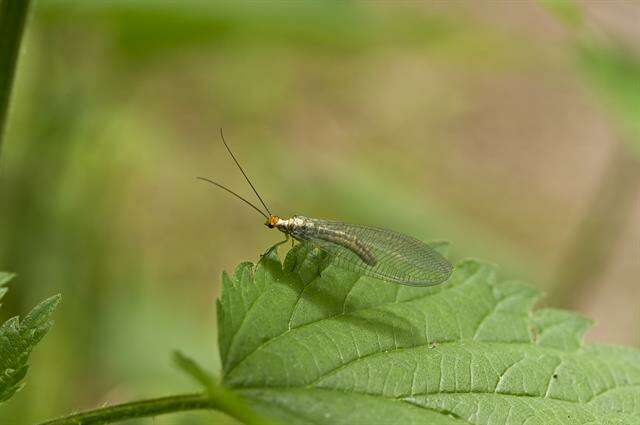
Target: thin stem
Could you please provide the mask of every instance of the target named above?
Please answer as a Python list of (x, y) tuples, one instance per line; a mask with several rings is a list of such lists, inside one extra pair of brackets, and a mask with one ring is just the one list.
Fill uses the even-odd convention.
[(1, 151), (3, 137), (6, 124), (10, 98), (19, 50), (30, 2), (30, 0), (0, 0), (0, 149)]
[(40, 425), (77, 425), (106, 424), (135, 418), (152, 417), (163, 414), (187, 411), (208, 409), (221, 411), (247, 424), (257, 425), (267, 423), (261, 420), (246, 408), (240, 408), (233, 398), (230, 399), (224, 396), (218, 397), (214, 394), (210, 395), (206, 393), (192, 393), (144, 400), (126, 403), (73, 414), (41, 423)]
[(592, 200), (566, 251), (557, 276), (553, 292), (549, 298), (553, 304), (562, 307), (575, 307), (581, 300), (580, 294), (590, 293), (592, 287), (597, 284), (613, 258), (616, 245), (625, 234), (629, 219), (632, 215), (640, 185), (640, 162), (621, 141), (613, 148), (608, 162)]

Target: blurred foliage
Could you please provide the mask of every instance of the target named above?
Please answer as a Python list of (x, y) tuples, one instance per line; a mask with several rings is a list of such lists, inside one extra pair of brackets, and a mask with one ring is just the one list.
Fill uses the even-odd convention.
[[(535, 33), (494, 24), (512, 17), (484, 16), (472, 5), (457, 6), (350, 2), (316, 2), (84, 1), (52, 0), (36, 2), (26, 36), (0, 171), (0, 268), (19, 272), (23, 284), (7, 296), (3, 315), (15, 315), (51, 293), (61, 292), (66, 298), (50, 336), (33, 355), (28, 390), (19, 393), (0, 410), (0, 424), (18, 417), (28, 424), (70, 411), (192, 388), (190, 381), (172, 372), (167, 354), (178, 347), (203, 360), (207, 369), (220, 370), (212, 308), (220, 272), (281, 238), (265, 229), (256, 215), (234, 201), (194, 180), (195, 175), (211, 176), (246, 194), (247, 188), (217, 139), (217, 128), (224, 126), (227, 138), (275, 213), (297, 213), (387, 227), (425, 239), (451, 239), (453, 258), (479, 253), (502, 266), (501, 275), (548, 283), (567, 232), (579, 220), (582, 203), (593, 182), (589, 177), (600, 164), (597, 135), (599, 116), (583, 102), (566, 62), (567, 51)], [(155, 424), (225, 423), (218, 414), (202, 413), (155, 419)], [(623, 272), (620, 288), (635, 275)]]
[(577, 68), (585, 78), (585, 86), (596, 92), (609, 113), (614, 124), (615, 142), (609, 149), (607, 166), (600, 172), (600, 181), (593, 193), (580, 223), (574, 232), (573, 241), (565, 251), (563, 266), (559, 270), (551, 297), (557, 305), (575, 306), (577, 302), (576, 292), (592, 292), (610, 265), (616, 245), (627, 236), (627, 226), (634, 214), (640, 190), (640, 88), (640, 55), (618, 35), (605, 25), (598, 25), (597, 11), (589, 10), (588, 5), (579, 5), (569, 0), (542, 1), (564, 23), (570, 35)]
[(569, 30), (574, 38), (574, 44), (578, 67), (584, 72), (588, 82), (602, 97), (610, 109), (619, 116), (622, 125), (624, 140), (628, 143), (635, 155), (640, 155), (640, 86), (638, 82), (640, 78), (640, 56), (629, 46), (625, 45), (624, 41), (602, 28), (594, 29), (587, 25), (587, 21), (580, 5), (571, 0), (541, 0), (542, 4), (546, 6)]
[[(385, 44), (399, 44), (409, 47), (413, 44), (436, 43), (451, 33), (454, 23), (421, 14), (411, 14), (401, 10), (389, 9), (392, 16), (383, 16), (356, 2), (302, 2), (298, 3), (274, 2), (267, 7), (257, 5), (252, 2), (224, 2), (190, 1), (184, 2), (139, 0), (135, 1), (87, 2), (74, 8), (74, 14), (82, 15), (97, 24), (106, 26), (115, 37), (116, 46), (119, 53), (138, 61), (163, 55), (167, 49), (207, 47), (210, 43), (260, 47), (271, 45), (298, 48), (313, 46), (317, 53), (337, 53), (352, 54), (367, 48), (379, 48)], [(74, 2), (61, 1), (48, 3), (42, 13), (49, 19), (56, 21), (68, 18), (70, 5), (77, 6)], [(401, 19), (392, 19), (394, 15)]]
[(554, 14), (564, 24), (571, 30), (578, 30), (583, 28), (584, 22), (584, 15), (581, 9), (571, 0), (539, 0), (539, 2)]
[(7, 121), (8, 109), (20, 45), (22, 38), (26, 17), (29, 9), (30, 0), (22, 1), (0, 1), (0, 154), (2, 145), (5, 127)]
[(624, 139), (630, 147), (634, 154), (640, 157), (640, 83), (640, 59), (630, 50), (622, 46), (611, 46), (585, 45), (580, 47), (579, 52), (580, 64), (586, 72), (587, 76), (594, 86), (604, 98), (611, 110), (615, 112), (620, 118)]

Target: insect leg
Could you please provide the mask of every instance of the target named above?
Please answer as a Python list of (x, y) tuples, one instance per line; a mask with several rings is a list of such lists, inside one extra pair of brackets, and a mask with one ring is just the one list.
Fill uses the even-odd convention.
[(285, 239), (282, 241), (273, 246), (273, 248), (276, 248), (281, 245), (287, 243), (290, 238), (289, 234), (287, 233), (285, 233)]
[(290, 237), (289, 234), (285, 233), (285, 238), (283, 241), (279, 242), (271, 247), (265, 252), (260, 256), (263, 257), (267, 255), (272, 251), (277, 249), (280, 245), (284, 244), (288, 241)]

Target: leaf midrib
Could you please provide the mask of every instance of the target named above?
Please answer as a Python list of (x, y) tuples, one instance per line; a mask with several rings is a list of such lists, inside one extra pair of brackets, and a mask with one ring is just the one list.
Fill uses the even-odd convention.
[[(384, 303), (370, 307), (362, 308), (347, 312), (343, 312), (308, 322), (293, 328), (289, 328), (283, 332), (271, 338), (264, 341), (258, 345), (234, 364), (225, 372), (225, 376), (229, 376), (249, 357), (267, 345), (289, 334), (289, 333), (326, 320), (330, 320), (359, 313), (383, 308), (393, 305), (417, 301), (434, 295), (432, 292), (427, 294), (413, 298), (401, 301), (397, 301), (397, 293), (395, 301)], [(471, 275), (458, 284), (443, 288), (438, 294), (468, 285), (471, 282), (479, 275), (482, 269), (478, 269)], [(230, 341), (234, 341), (237, 335), (240, 331), (248, 315), (248, 310), (238, 329), (231, 338)], [(354, 282), (352, 288), (361, 280), (364, 276), (360, 276)], [(297, 305), (293, 305), (291, 314), (292, 316)], [(267, 291), (263, 291), (257, 298), (260, 298)], [(231, 352), (231, 344), (230, 342), (228, 352)], [(276, 283), (279, 283), (280, 279), (276, 277)], [(303, 290), (310, 286), (308, 283)], [(314, 278), (312, 282), (316, 282), (317, 278)], [(298, 300), (302, 297), (299, 294)], [(492, 314), (491, 310), (488, 315)], [(254, 302), (251, 307), (256, 303)]]
[[(255, 391), (266, 392), (271, 391), (280, 392), (295, 390), (329, 392), (343, 394), (347, 395), (352, 394), (380, 398), (391, 401), (399, 401), (408, 403), (417, 407), (426, 408), (418, 403), (411, 402), (410, 398), (424, 396), (457, 395), (461, 396), (468, 395), (493, 396), (498, 396), (528, 399), (539, 401), (550, 400), (560, 403), (565, 403), (572, 406), (579, 406), (583, 407), (589, 405), (593, 399), (584, 402), (580, 401), (562, 399), (554, 397), (536, 395), (521, 393), (508, 393), (492, 391), (446, 391), (419, 393), (409, 394), (392, 397), (377, 393), (372, 393), (350, 390), (336, 388), (320, 387), (308, 385), (302, 386), (261, 386), (241, 387), (235, 388), (238, 392), (243, 393)], [(636, 384), (617, 387), (613, 389), (640, 386), (640, 384)], [(623, 412), (613, 412), (622, 415), (629, 415), (629, 413)], [(606, 413), (611, 415), (611, 411)]]
[[(400, 347), (384, 351), (375, 352), (359, 357), (353, 359), (323, 374), (308, 384), (301, 386), (280, 386), (266, 387), (232, 386), (232, 388), (243, 389), (294, 388), (326, 388), (324, 387), (315, 387), (319, 382), (333, 375), (350, 366), (354, 363), (364, 359), (387, 355), (390, 353), (394, 353), (413, 350), (428, 347), (430, 343), (428, 342), (408, 347)], [(576, 355), (581, 349), (570, 352), (547, 346), (534, 345), (530, 342), (516, 341), (481, 341), (470, 339), (438, 342), (438, 346), (457, 345), (462, 347), (467, 346), (520, 346), (526, 349), (534, 347), (546, 353), (555, 355), (561, 358), (562, 364), (562, 357), (571, 354)], [(606, 389), (606, 391), (622, 387), (622, 385)], [(598, 396), (600, 394), (594, 394), (590, 400)], [(569, 402), (569, 400), (556, 399), (556, 400)], [(477, 348), (482, 352), (483, 348)], [(498, 375), (504, 375), (505, 371)], [(509, 394), (507, 393), (497, 393), (500, 394)], [(640, 386), (640, 383), (636, 385)]]

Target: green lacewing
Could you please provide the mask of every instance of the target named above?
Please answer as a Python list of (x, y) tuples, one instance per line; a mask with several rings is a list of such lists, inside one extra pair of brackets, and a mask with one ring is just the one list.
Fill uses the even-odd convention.
[(286, 235), (283, 243), (291, 237), (299, 241), (307, 241), (332, 256), (337, 265), (350, 271), (359, 272), (371, 277), (400, 284), (414, 286), (429, 286), (446, 282), (452, 273), (452, 265), (439, 253), (426, 243), (407, 235), (386, 229), (295, 215), (289, 218), (280, 217), (272, 214), (224, 139), (224, 134), (220, 128), (222, 141), (228, 152), (264, 208), (264, 211), (237, 193), (217, 182), (203, 177), (197, 177), (226, 191), (250, 206), (265, 218), (267, 227), (277, 229)]

